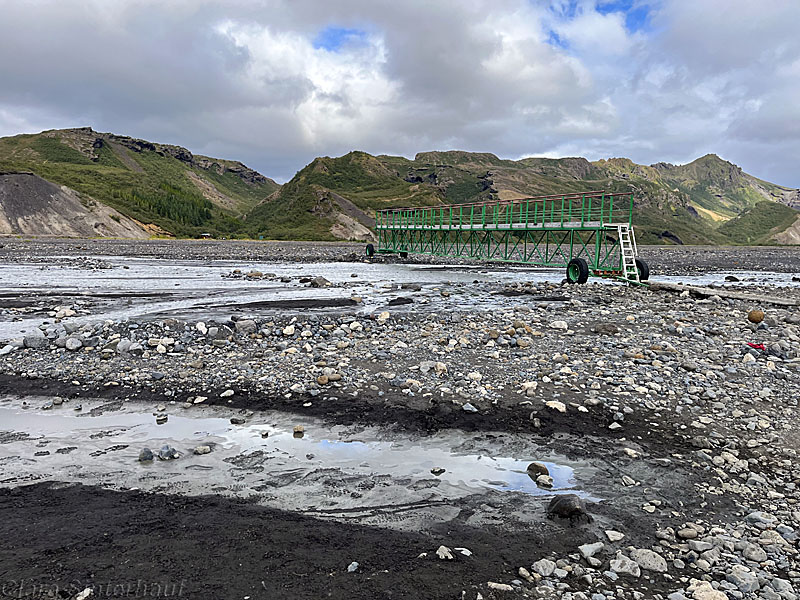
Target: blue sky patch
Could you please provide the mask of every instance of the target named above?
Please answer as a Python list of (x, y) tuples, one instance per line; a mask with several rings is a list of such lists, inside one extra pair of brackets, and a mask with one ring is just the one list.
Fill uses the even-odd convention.
[(312, 44), (315, 49), (322, 49), (333, 52), (339, 51), (344, 45), (361, 44), (366, 42), (367, 31), (355, 28), (346, 28), (334, 26), (328, 26), (320, 31), (313, 40)]
[(547, 43), (558, 48), (567, 49), (568, 45), (566, 41), (562, 38), (555, 31), (551, 30), (548, 33)]
[(597, 11), (601, 14), (607, 14), (621, 12), (625, 14), (625, 20), (626, 28), (633, 33), (648, 28), (649, 10), (646, 4), (632, 0), (611, 0), (597, 3)]

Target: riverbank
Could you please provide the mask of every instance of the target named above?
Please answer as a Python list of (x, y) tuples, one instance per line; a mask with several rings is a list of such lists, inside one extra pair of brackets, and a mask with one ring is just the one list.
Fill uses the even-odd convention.
[[(625, 598), (793, 598), (800, 582), (797, 566), (797, 424), (800, 383), (800, 314), (795, 306), (761, 306), (749, 300), (676, 294), (614, 284), (560, 285), (557, 274), (483, 265), (475, 268), (352, 262), (274, 262), (272, 274), (262, 262), (131, 259), (131, 265), (93, 251), (77, 262), (51, 250), (2, 267), (29, 281), (14, 298), (35, 300), (0, 315), (22, 332), (0, 348), (0, 485), (0, 535), (25, 541), (0, 550), (8, 579), (100, 587), (114, 580), (183, 582), (187, 597), (372, 598), (378, 596), (442, 598), (560, 597), (570, 600)], [(757, 270), (728, 285), (747, 293), (797, 299), (790, 272), (769, 264), (786, 285), (774, 285)], [(591, 518), (548, 519), (548, 503), (558, 494), (578, 494)], [(682, 270), (688, 281), (700, 255), (684, 254)], [(303, 299), (325, 299), (324, 306), (290, 304)], [(150, 463), (138, 460), (145, 447), (157, 454)], [(179, 457), (157, 458), (165, 444)], [(714, 260), (736, 261), (738, 249)], [(773, 248), (755, 262), (768, 264)], [(180, 284), (169, 300), (160, 295)]]

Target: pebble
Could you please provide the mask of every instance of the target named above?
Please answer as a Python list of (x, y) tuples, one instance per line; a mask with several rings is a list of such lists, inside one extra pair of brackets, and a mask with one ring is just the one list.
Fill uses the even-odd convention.
[(159, 451), (158, 454), (159, 459), (164, 460), (171, 460), (179, 458), (180, 455), (176, 449), (168, 445), (163, 445)]
[(613, 542), (621, 541), (625, 536), (624, 534), (617, 531), (611, 530), (605, 530), (605, 534), (610, 542), (615, 543)]

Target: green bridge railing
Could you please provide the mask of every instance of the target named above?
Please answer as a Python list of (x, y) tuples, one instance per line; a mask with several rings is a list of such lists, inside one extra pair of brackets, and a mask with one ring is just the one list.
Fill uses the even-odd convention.
[(633, 193), (593, 192), (542, 196), (508, 201), (497, 200), (483, 203), (425, 207), (387, 209), (376, 212), (377, 248), (368, 243), (367, 253), (396, 253), (403, 257), (411, 253), (481, 260), (514, 262), (547, 267), (567, 267), (567, 280), (584, 283), (589, 275), (628, 278), (634, 259), (640, 276), (636, 281), (647, 278), (647, 266), (637, 256), (632, 224)]
[(482, 203), (410, 208), (387, 209), (376, 212), (376, 229), (479, 229), (483, 228), (500, 230), (509, 229), (588, 229), (623, 224), (631, 225), (633, 204), (633, 193), (611, 193), (598, 191), (579, 194), (553, 195), (506, 201), (501, 200)]

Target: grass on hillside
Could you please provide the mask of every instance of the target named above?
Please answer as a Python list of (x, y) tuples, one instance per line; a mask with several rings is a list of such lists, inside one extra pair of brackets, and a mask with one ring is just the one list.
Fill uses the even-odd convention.
[(294, 180), (284, 185), (279, 198), (270, 200), (259, 205), (249, 214), (244, 224), (245, 233), (253, 239), (300, 240), (335, 240), (330, 231), (333, 222), (319, 204), (312, 188)]
[[(143, 172), (135, 172), (123, 164), (107, 144), (95, 149), (96, 161), (62, 142), (60, 138), (42, 135), (23, 135), (0, 140), (0, 170), (30, 171), (56, 184), (68, 186), (83, 195), (107, 204), (124, 214), (145, 223), (153, 223), (181, 237), (198, 237), (202, 233), (228, 237), (244, 234), (242, 221), (229, 211), (216, 206), (206, 199), (186, 174), (193, 167), (170, 156), (163, 156), (151, 151), (135, 152), (124, 149), (132, 159), (142, 167)], [(276, 186), (270, 183), (252, 186), (228, 171), (221, 175), (214, 171), (194, 168), (195, 172), (213, 183), (219, 191), (239, 202), (242, 207), (251, 207), (268, 195)]]
[(768, 201), (762, 201), (737, 217), (723, 224), (717, 229), (717, 233), (723, 236), (729, 243), (750, 245), (770, 243), (774, 232), (783, 231), (794, 223), (800, 213), (792, 208), (779, 203)]

